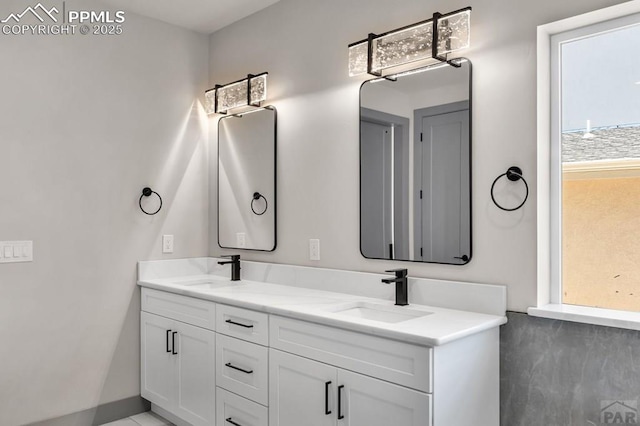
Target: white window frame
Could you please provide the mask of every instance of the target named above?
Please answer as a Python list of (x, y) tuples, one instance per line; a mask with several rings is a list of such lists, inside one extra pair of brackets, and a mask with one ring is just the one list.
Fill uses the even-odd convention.
[(614, 6), (540, 26), (537, 31), (537, 78), (538, 82), (537, 105), (537, 185), (538, 189), (537, 206), (537, 305), (528, 309), (529, 315), (586, 323), (640, 330), (640, 312), (633, 312), (563, 304), (562, 300), (561, 269), (561, 226), (562, 212), (561, 197), (562, 167), (560, 151), (560, 56), (559, 47), (564, 42), (622, 27), (640, 22), (640, 0), (634, 0)]

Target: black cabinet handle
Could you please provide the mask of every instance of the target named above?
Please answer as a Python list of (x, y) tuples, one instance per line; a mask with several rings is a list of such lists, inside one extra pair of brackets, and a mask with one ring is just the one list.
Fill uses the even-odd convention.
[(179, 332), (173, 332), (172, 335), (172, 353), (173, 355), (177, 355), (179, 353), (175, 351), (176, 346), (175, 339), (175, 338), (178, 333)]
[(325, 383), (325, 415), (329, 415), (333, 412), (330, 410), (329, 409), (329, 398), (328, 394), (329, 392), (329, 388), (332, 383), (333, 382), (329, 381)]
[(171, 353), (171, 349), (169, 347), (169, 336), (171, 332), (171, 330), (167, 330), (166, 333), (166, 351), (167, 353)]
[(229, 319), (225, 321), (227, 323), (238, 326), (246, 328), (252, 328), (255, 326), (251, 325), (248, 325), (232, 321), (232, 320)]
[(338, 418), (339, 420), (344, 419), (344, 415), (342, 413), (342, 390), (344, 387), (344, 385), (340, 385), (338, 388)]
[(230, 418), (227, 418), (226, 421), (227, 422), (235, 426), (243, 426), (238, 423), (232, 420), (231, 416)]
[(242, 372), (248, 374), (252, 374), (253, 372), (253, 370), (246, 370), (242, 368), (238, 367), (235, 366), (230, 363), (226, 363), (225, 366)]

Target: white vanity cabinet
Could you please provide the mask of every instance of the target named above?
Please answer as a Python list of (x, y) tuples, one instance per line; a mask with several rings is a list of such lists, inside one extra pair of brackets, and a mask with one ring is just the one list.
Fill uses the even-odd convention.
[(298, 356), (270, 349), (270, 377), (271, 381), (270, 400), (270, 425), (285, 426), (334, 426), (338, 425), (361, 426), (385, 426), (392, 425), (415, 426), (431, 426), (431, 398), (429, 394), (419, 392)]
[(432, 424), (432, 406), (431, 395), (392, 384), (387, 382), (337, 368), (338, 376), (338, 425), (361, 426), (403, 425), (412, 426), (427, 426)]
[[(216, 335), (214, 331), (200, 327), (208, 324), (207, 319), (215, 315), (215, 305), (200, 300), (157, 291), (143, 291), (143, 297), (141, 317), (141, 396), (163, 409), (194, 426), (209, 426), (214, 424), (215, 406), (215, 351)], [(193, 325), (180, 320), (196, 323), (200, 326)]]
[[(415, 426), (431, 426), (432, 421), (431, 370), (432, 349), (378, 337), (285, 318), (272, 316), (271, 322), (270, 377), (270, 426), (292, 426), (300, 424), (300, 419), (305, 419), (305, 425), (332, 426), (385, 426), (392, 425)], [(403, 387), (380, 378), (403, 384)], [(406, 386), (411, 386), (419, 390), (411, 389)]]
[(141, 396), (153, 403), (160, 413), (179, 425), (210, 426), (218, 425), (235, 426), (268, 426), (268, 314), (261, 313), (167, 292), (144, 288), (142, 292), (141, 335)]
[(278, 316), (270, 316), (270, 426), (293, 426), (297, 424), (325, 426), (465, 426), (471, 424), (490, 426), (499, 426), (499, 328), (494, 328), (433, 348)]
[(217, 305), (216, 322), (217, 339), (216, 358), (216, 400), (217, 412), (216, 417), (218, 426), (268, 426), (268, 394), (269, 366), (268, 348), (269, 314), (226, 305)]
[(145, 398), (152, 401), (161, 406), (169, 409), (174, 402), (176, 365), (175, 358), (172, 353), (169, 341), (171, 337), (171, 328), (174, 322), (166, 318), (142, 312), (141, 317), (141, 395)]
[(494, 327), (464, 336), (442, 345), (431, 347), (375, 335), (382, 329), (370, 325), (362, 332), (301, 320), (143, 287), (141, 321), (141, 395), (153, 403), (157, 411), (178, 425), (211, 426), (455, 426), (472, 425), (499, 426), (499, 329)]
[(270, 354), (270, 387), (269, 396), (271, 404), (269, 416), (271, 425), (290, 426), (297, 426), (303, 424), (307, 426), (336, 426), (336, 408), (335, 404), (336, 390), (336, 368), (313, 360), (271, 349)]

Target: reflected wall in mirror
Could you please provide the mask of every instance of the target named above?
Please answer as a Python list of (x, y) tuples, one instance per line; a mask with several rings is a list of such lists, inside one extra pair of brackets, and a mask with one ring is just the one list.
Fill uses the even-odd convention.
[(225, 248), (271, 251), (275, 250), (276, 244), (276, 134), (277, 120), (275, 107), (267, 107), (246, 113), (231, 115), (221, 118), (218, 123), (218, 243), (220, 247)]
[(471, 257), (471, 148), (471, 88), (472, 66), (468, 60), (463, 60), (460, 67), (443, 64), (435, 65), (425, 72), (407, 73), (393, 81), (381, 79), (367, 81), (362, 85), (360, 95), (361, 110), (360, 117), (360, 246), (362, 255), (367, 258), (437, 263), (460, 265), (468, 263)]

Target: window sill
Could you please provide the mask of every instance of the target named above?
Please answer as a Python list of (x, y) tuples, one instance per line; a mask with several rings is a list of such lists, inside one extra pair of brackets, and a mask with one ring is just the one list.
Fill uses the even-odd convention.
[(612, 327), (634, 330), (640, 330), (640, 312), (623, 311), (581, 306), (561, 304), (550, 304), (540, 307), (532, 307), (528, 309), (528, 314), (532, 316), (560, 320), (589, 324)]

